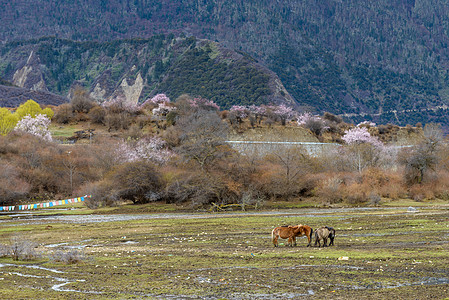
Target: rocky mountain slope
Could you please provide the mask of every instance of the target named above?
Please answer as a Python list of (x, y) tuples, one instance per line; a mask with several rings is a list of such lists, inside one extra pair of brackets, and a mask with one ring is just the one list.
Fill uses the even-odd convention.
[(0, 59), (4, 76), (16, 86), (36, 91), (48, 91), (62, 95), (69, 95), (73, 87), (79, 85), (89, 90), (92, 97), (100, 102), (117, 97), (124, 97), (128, 103), (138, 103), (157, 93), (166, 93), (172, 100), (185, 93), (195, 97), (204, 97), (214, 101), (224, 109), (237, 105), (280, 103), (296, 106), (297, 104), (284, 87), (276, 74), (258, 63), (246, 54), (229, 50), (214, 42), (193, 38), (176, 38), (172, 35), (160, 35), (147, 39), (120, 40), (109, 42), (77, 42), (63, 39), (51, 38), (8, 43), (0, 46)]

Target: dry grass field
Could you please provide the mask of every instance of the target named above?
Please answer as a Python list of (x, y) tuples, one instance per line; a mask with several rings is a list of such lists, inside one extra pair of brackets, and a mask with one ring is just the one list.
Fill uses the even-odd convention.
[[(402, 207), (321, 209), (317, 208), (269, 209), (257, 211), (216, 213), (206, 212), (193, 213), (172, 211), (173, 207), (163, 206), (149, 214), (149, 206), (132, 206), (122, 209), (127, 214), (117, 214), (118, 210), (110, 209), (99, 214), (83, 208), (66, 211), (57, 210), (23, 215), (0, 215), (0, 244), (8, 246), (21, 240), (35, 244), (36, 258), (15, 261), (8, 257), (0, 258), (0, 298), (5, 299), (319, 299), (443, 299), (449, 295), (449, 210), (447, 205), (432, 205), (428, 203), (417, 203), (416, 210), (408, 209), (409, 203)], [(335, 246), (323, 248), (307, 247), (306, 237), (298, 238), (298, 247), (286, 247), (286, 240), (281, 240), (281, 246), (275, 249), (271, 242), (271, 231), (275, 226), (300, 223), (309, 225), (315, 229), (323, 225), (333, 226), (336, 230)], [(74, 263), (62, 262), (55, 259), (58, 255), (79, 259)]]

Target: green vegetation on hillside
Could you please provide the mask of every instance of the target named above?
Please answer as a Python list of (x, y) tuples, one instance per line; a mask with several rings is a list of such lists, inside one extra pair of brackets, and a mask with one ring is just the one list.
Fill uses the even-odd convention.
[(229, 60), (220, 61), (212, 58), (214, 54), (208, 44), (205, 49), (197, 48), (190, 50), (186, 53), (169, 69), (167, 77), (157, 89), (160, 92), (167, 91), (167, 95), (174, 99), (185, 93), (196, 96), (200, 96), (214, 101), (224, 109), (228, 109), (233, 105), (255, 105), (268, 104), (267, 96), (271, 95), (271, 91), (268, 85), (269, 75), (253, 67), (250, 62), (246, 61), (236, 62)]
[[(31, 41), (6, 43), (0, 46), (1, 59), (12, 66), (2, 75), (12, 79), (14, 73), (24, 64), (33, 71), (34, 77), (30, 75), (22, 80), (27, 88), (32, 88), (40, 78), (44, 78), (45, 84), (50, 91), (65, 95), (70, 92), (74, 85), (80, 85), (92, 91), (99, 86), (104, 92), (103, 98), (107, 98), (119, 91), (122, 80), (126, 80), (129, 85), (133, 85), (139, 75), (143, 78), (143, 86), (139, 100), (143, 101), (149, 96), (159, 93), (167, 93), (172, 99), (184, 94), (211, 99), (223, 108), (229, 108), (233, 105), (268, 104), (274, 97), (275, 91), (274, 85), (275, 75), (256, 63), (252, 58), (223, 48), (215, 42), (193, 38), (176, 38), (171, 34), (154, 36), (148, 39), (119, 40), (110, 42), (82, 42), (53, 38), (43, 38)], [(282, 98), (276, 97), (276, 102), (282, 102)]]

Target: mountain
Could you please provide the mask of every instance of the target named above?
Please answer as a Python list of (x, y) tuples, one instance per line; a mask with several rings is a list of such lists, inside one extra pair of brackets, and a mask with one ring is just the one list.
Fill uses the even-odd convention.
[[(290, 95), (302, 105), (320, 112), (327, 111), (338, 114), (351, 114), (353, 120), (364, 118), (403, 125), (415, 122), (441, 121), (449, 124), (446, 107), (449, 103), (449, 7), (446, 0), (321, 0), (299, 1), (292, 0), (276, 1), (261, 0), (249, 1), (231, 1), (181, 0), (173, 1), (138, 0), (95, 0), (52, 1), (48, 0), (10, 1), (0, 0), (3, 8), (0, 12), (0, 38), (3, 42), (28, 39), (48, 35), (83, 41), (88, 40), (109, 41), (120, 38), (146, 38), (160, 33), (194, 37), (215, 41), (227, 48), (245, 52), (278, 75)], [(0, 76), (7, 74), (4, 62), (0, 67)], [(408, 114), (409, 109), (417, 114)]]
[(204, 97), (214, 101), (225, 110), (233, 105), (267, 104), (271, 103), (293, 105), (298, 105), (288, 93), (275, 73), (257, 62), (247, 54), (226, 49), (218, 43), (193, 37), (185, 38), (177, 38), (173, 35), (160, 35), (145, 39), (118, 40), (109, 42), (78, 42), (64, 39), (50, 38), (6, 43), (0, 46), (0, 59), (4, 66), (3, 76), (17, 86), (37, 91), (46, 91), (68, 96), (76, 85), (88, 89), (92, 97), (100, 102), (117, 97), (124, 97), (129, 103), (138, 103), (157, 93), (166, 93), (172, 100), (185, 93), (195, 97)]

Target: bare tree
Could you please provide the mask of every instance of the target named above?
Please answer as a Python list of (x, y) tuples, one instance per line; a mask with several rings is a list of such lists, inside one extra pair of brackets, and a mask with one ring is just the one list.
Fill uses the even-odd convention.
[(67, 151), (67, 158), (62, 161), (63, 164), (66, 170), (67, 174), (69, 178), (70, 188), (70, 193), (73, 194), (73, 179), (75, 175), (77, 167), (77, 166), (74, 160), (71, 155), (72, 151)]
[(78, 86), (74, 89), (73, 95), (70, 101), (73, 111), (78, 112), (84, 113), (88, 113), (90, 110), (94, 105), (94, 103), (87, 91), (82, 88)]
[(430, 123), (425, 125), (424, 130), (424, 136), (422, 141), (415, 146), (403, 156), (401, 162), (405, 167), (405, 171), (404, 175), (406, 180), (409, 184), (419, 183), (420, 184), (431, 171), (435, 171), (439, 161), (438, 153), (444, 137), (441, 127), (439, 124)]
[(228, 132), (228, 127), (226, 123), (222, 121), (216, 112), (204, 110), (196, 110), (191, 113), (181, 117), (176, 125), (179, 131), (180, 145), (177, 150), (189, 160), (193, 160), (198, 163), (201, 168), (205, 171), (210, 166), (218, 159), (224, 156), (229, 152), (229, 148), (225, 143)]
[(281, 166), (283, 172), (283, 176), (285, 180), (285, 184), (288, 186), (292, 183), (302, 174), (304, 174), (307, 169), (306, 165), (308, 162), (308, 157), (304, 150), (299, 147), (285, 146), (279, 146), (277, 151), (275, 151), (268, 156), (269, 160)]

